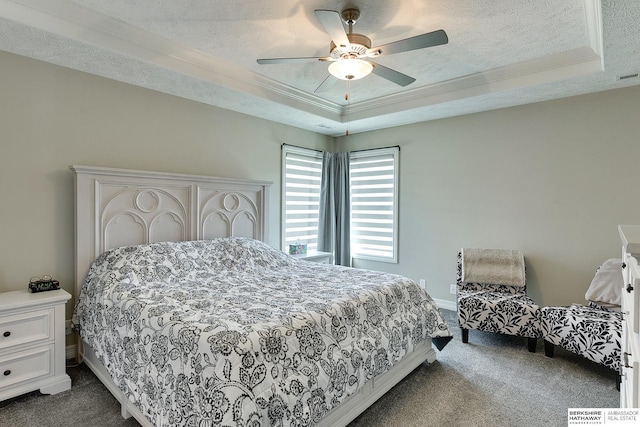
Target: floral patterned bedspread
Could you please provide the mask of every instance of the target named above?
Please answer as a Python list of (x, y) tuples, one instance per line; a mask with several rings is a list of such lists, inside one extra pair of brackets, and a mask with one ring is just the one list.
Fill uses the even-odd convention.
[(74, 311), (73, 326), (93, 349), (112, 377), (133, 403), (157, 426), (181, 425), (310, 426), (373, 377), (388, 370), (420, 342), (431, 337), (446, 337), (452, 334), (432, 300), (415, 282), (398, 275), (322, 264), (298, 260), (259, 241), (246, 238), (228, 238), (214, 240), (151, 244), (118, 248), (103, 253), (92, 265)]

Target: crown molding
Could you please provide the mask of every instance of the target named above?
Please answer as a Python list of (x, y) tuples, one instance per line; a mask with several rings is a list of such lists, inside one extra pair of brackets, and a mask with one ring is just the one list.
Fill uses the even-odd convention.
[(101, 48), (197, 79), (273, 102), (338, 123), (361, 120), (480, 95), (571, 78), (604, 70), (603, 60), (602, 11), (600, 0), (583, 0), (585, 13), (586, 33), (585, 46), (565, 52), (493, 69), (374, 99), (351, 104), (347, 107), (305, 92), (247, 70), (224, 59), (215, 57), (130, 25), (74, 3), (62, 0), (0, 0), (0, 17), (33, 27), (72, 40)]
[(188, 76), (296, 108), (312, 114), (334, 120), (340, 116), (342, 109), (340, 105), (291, 87), (247, 70), (221, 58), (214, 57), (203, 52), (175, 42), (76, 4), (62, 0), (0, 0), (0, 17), (66, 38), (101, 48)]
[(569, 51), (511, 65), (495, 68), (484, 72), (468, 75), (389, 96), (372, 100), (351, 104), (349, 113), (351, 120), (355, 121), (421, 107), (443, 103), (486, 94), (532, 86), (559, 80), (573, 78), (582, 75), (603, 71), (601, 57), (588, 47), (583, 47)]
[(602, 8), (600, 0), (583, 0), (585, 15), (586, 35), (585, 46), (567, 51), (464, 76), (387, 96), (352, 104), (349, 108), (349, 116), (352, 121), (360, 120), (426, 106), (512, 89), (527, 87), (604, 71)]

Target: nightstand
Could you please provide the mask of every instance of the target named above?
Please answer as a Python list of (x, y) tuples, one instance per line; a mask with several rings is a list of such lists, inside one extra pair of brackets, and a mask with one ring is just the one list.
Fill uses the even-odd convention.
[(312, 250), (304, 254), (291, 255), (297, 258), (307, 261), (311, 261), (319, 263), (332, 264), (333, 258), (332, 253), (328, 252), (324, 252)]
[(72, 296), (64, 290), (58, 290), (33, 293), (26, 290), (0, 293), (0, 401), (39, 389), (43, 394), (55, 394), (71, 388), (71, 380), (66, 372), (65, 349), (65, 304)]

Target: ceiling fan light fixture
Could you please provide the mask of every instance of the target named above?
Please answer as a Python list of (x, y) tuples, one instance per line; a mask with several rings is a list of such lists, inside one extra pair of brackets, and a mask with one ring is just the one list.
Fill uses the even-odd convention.
[(373, 66), (370, 62), (355, 58), (349, 58), (345, 59), (341, 59), (334, 62), (329, 65), (328, 70), (335, 77), (342, 80), (356, 80), (364, 77), (370, 74), (373, 70)]

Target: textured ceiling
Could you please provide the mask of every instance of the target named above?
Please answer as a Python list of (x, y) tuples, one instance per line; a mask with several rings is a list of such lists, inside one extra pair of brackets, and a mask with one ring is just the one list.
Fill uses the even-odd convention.
[[(307, 1), (141, 0), (0, 0), (0, 49), (109, 78), (330, 135), (343, 135), (347, 126), (352, 133), (640, 84), (640, 78), (618, 78), (640, 72), (640, 1), (633, 0), (416, 0)], [(269, 65), (257, 65), (257, 58), (328, 56), (330, 39), (314, 15), (314, 9), (340, 10), (356, 6), (362, 13), (353, 31), (370, 37), (373, 47), (440, 29), (447, 31), (449, 44), (379, 57), (376, 62), (416, 78), (415, 82), (403, 88), (374, 74), (349, 83), (349, 102), (345, 101), (346, 82), (335, 79), (326, 92), (313, 92), (328, 75), (326, 63), (317, 62)]]

